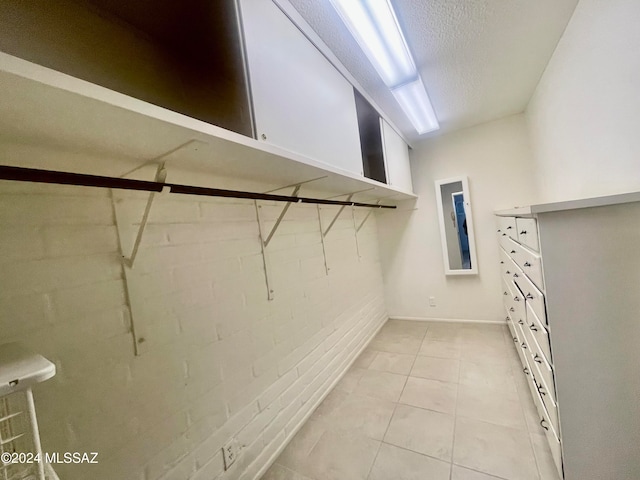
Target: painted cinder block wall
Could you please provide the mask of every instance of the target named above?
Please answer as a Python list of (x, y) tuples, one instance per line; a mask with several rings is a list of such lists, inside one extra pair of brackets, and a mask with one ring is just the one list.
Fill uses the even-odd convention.
[[(330, 272), (326, 274), (315, 205), (292, 205), (269, 248), (269, 263), (275, 299), (268, 301), (253, 201), (160, 195), (155, 201), (133, 273), (128, 276), (135, 323), (143, 327), (145, 340), (142, 356), (134, 356), (130, 306), (120, 258), (119, 239), (111, 198), (106, 190), (0, 181), (0, 343), (19, 341), (55, 362), (57, 376), (34, 389), (45, 451), (99, 451), (99, 465), (57, 465), (60, 478), (107, 480), (212, 479), (253, 478), (286, 441), (387, 318), (378, 252), (375, 214), (358, 233), (360, 258), (357, 253), (351, 212), (347, 208), (326, 238), (326, 255)], [(115, 194), (120, 224), (131, 223), (133, 233), (143, 212), (146, 196)], [(231, 469), (224, 473), (221, 447), (233, 438), (240, 447), (240, 455)], [(261, 211), (269, 231), (283, 204), (263, 204)], [(325, 227), (338, 208), (324, 206), (321, 211)], [(356, 222), (363, 219), (367, 210), (355, 210)]]

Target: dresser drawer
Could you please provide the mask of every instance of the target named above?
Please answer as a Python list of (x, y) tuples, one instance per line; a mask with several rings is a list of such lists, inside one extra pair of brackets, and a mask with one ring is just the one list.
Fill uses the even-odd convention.
[(520, 276), (522, 273), (520, 269), (517, 265), (511, 258), (507, 258), (504, 262), (504, 264), (500, 265), (502, 274), (504, 280), (510, 283), (513, 281), (514, 275)]
[(529, 362), (529, 358), (527, 347), (525, 342), (521, 340), (522, 338), (522, 332), (518, 330), (518, 325), (513, 325), (516, 331), (519, 338), (515, 346), (522, 366), (522, 370), (527, 377), (530, 382), (533, 378), (533, 374)]
[(559, 433), (559, 424), (558, 409), (557, 404), (552, 397), (547, 394), (543, 386), (538, 383), (534, 373), (534, 380), (536, 380), (536, 385), (538, 392), (546, 410), (549, 419), (554, 429), (557, 434)]
[(520, 243), (538, 252), (539, 248), (537, 224), (536, 219), (532, 218), (516, 218), (516, 229), (518, 233), (517, 238)]
[(503, 244), (501, 244), (506, 253), (511, 259), (517, 263), (517, 258), (518, 250), (522, 248), (518, 243), (511, 238), (507, 238), (506, 240), (503, 240)]
[(528, 345), (528, 349), (530, 356), (529, 363), (534, 370), (534, 375), (538, 381), (541, 395), (548, 396), (550, 401), (551, 401), (555, 407), (557, 404), (554, 380), (554, 374), (552, 366), (547, 362), (536, 347), (536, 345)]
[(564, 478), (562, 462), (562, 454), (561, 441), (560, 443), (558, 432), (556, 432), (551, 429), (545, 431), (545, 435), (550, 448), (555, 465), (560, 477), (560, 478)]
[(507, 300), (509, 300), (513, 297), (512, 290), (509, 286), (509, 284), (513, 282), (508, 278), (509, 277), (503, 276), (502, 281), (502, 294), (505, 305), (507, 304)]
[[(540, 355), (537, 343), (532, 338), (530, 332), (524, 329), (530, 356), (528, 360), (535, 382), (536, 392), (540, 397), (544, 405), (556, 432), (559, 431), (558, 425), (559, 425), (557, 409), (557, 402), (554, 391), (550, 391), (547, 387), (548, 381), (546, 377), (544, 368), (549, 367), (548, 363), (545, 367), (542, 363), (539, 363)], [(551, 382), (553, 382), (552, 378), (554, 374), (551, 374)]]
[(508, 242), (512, 241), (511, 240), (511, 239), (507, 233), (501, 230), (498, 230), (498, 241), (499, 245), (505, 249), (508, 247)]
[(542, 261), (540, 255), (521, 247), (518, 253), (517, 263), (523, 271), (533, 282), (537, 286), (542, 290), (544, 287), (542, 265)]
[(512, 330), (512, 337), (515, 337), (514, 342), (518, 348), (521, 343), (525, 341), (523, 334), (522, 328), (519, 324), (517, 318), (514, 320), (515, 314), (508, 309), (507, 310), (507, 316), (510, 330)]
[(519, 323), (514, 321), (514, 325), (518, 338), (518, 344), (519, 348), (525, 357), (527, 365), (530, 365), (532, 357), (530, 354), (530, 348), (528, 343), (527, 338), (522, 327)]
[(519, 345), (519, 340), (517, 336), (517, 334), (514, 323), (513, 322), (510, 317), (511, 316), (507, 316), (506, 319), (510, 334), (516, 347)]
[[(548, 426), (552, 427), (557, 437), (558, 428), (557, 415), (558, 414), (554, 415), (555, 420), (552, 420), (551, 416), (549, 415), (549, 411), (543, 399), (544, 398), (539, 392), (539, 387), (537, 379), (534, 374), (531, 378), (533, 382), (529, 385), (536, 409), (541, 419), (544, 418)], [(541, 421), (540, 425), (544, 428), (544, 426)]]
[(548, 363), (553, 364), (551, 353), (549, 334), (543, 322), (539, 320), (529, 303), (526, 303), (526, 324), (539, 349), (544, 356)]
[(541, 397), (537, 392), (535, 381), (529, 383), (529, 385), (535, 405), (539, 415), (539, 424), (545, 434), (548, 443), (557, 469), (562, 477), (562, 457), (559, 431), (557, 429), (557, 423), (554, 425)]
[(510, 316), (515, 311), (515, 307), (512, 311), (510, 307), (513, 307), (513, 294), (511, 290), (508, 285), (508, 281), (504, 277), (502, 280), (502, 293), (503, 303), (505, 308)]
[(512, 313), (511, 317), (515, 324), (522, 326), (526, 325), (526, 306), (525, 297), (514, 282), (508, 282), (509, 288), (511, 295), (511, 306), (512, 310), (510, 309)]
[(542, 284), (542, 272), (540, 259), (528, 258), (529, 254), (525, 249), (515, 242), (509, 240), (508, 250), (505, 248), (505, 253), (509, 260), (502, 260), (503, 275), (510, 275), (514, 280), (525, 277), (529, 278), (529, 275), (532, 274), (539, 277), (538, 281)]
[(545, 325), (547, 322), (545, 308), (545, 301), (544, 294), (525, 276), (519, 276), (513, 280), (518, 286), (527, 302), (540, 321), (544, 319)]
[(542, 263), (540, 255), (527, 249), (516, 242), (510, 241), (508, 245), (508, 251), (505, 247), (505, 250), (509, 255), (522, 270), (535, 284), (541, 288), (543, 288), (543, 284)]
[(510, 237), (517, 240), (517, 232), (516, 217), (497, 217), (497, 221), (499, 233), (506, 233)]
[(502, 245), (500, 245), (499, 252), (501, 270), (503, 270), (509, 263), (513, 261), (509, 255), (507, 253), (505, 249)]

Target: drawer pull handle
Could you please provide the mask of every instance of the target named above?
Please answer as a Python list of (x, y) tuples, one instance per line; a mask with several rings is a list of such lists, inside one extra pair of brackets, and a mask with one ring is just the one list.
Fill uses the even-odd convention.
[(513, 337), (514, 344), (515, 342), (516, 344), (518, 340), (517, 337)]
[(538, 354), (535, 354), (534, 358), (533, 360), (537, 363), (541, 364), (543, 363), (541, 359)]
[(545, 390), (544, 392), (544, 387), (540, 385), (538, 385), (537, 388), (538, 391), (541, 396), (546, 396), (547, 394)]
[(529, 326), (530, 330), (535, 331), (537, 332), (538, 330), (536, 326), (533, 323)]
[(549, 427), (545, 425), (546, 421), (543, 419), (541, 419), (540, 422), (541, 427), (547, 431), (549, 430)]
[(515, 312), (515, 309), (512, 307), (510, 307), (509, 310), (511, 312)]
[(531, 267), (531, 264), (529, 262), (525, 262), (524, 265), (524, 267)]
[(514, 254), (517, 252), (514, 250), (513, 250), (509, 253)]
[(534, 296), (529, 293), (527, 293), (526, 296), (527, 299), (534, 299)]
[(506, 295), (504, 296), (508, 295), (508, 292), (504, 291), (506, 292), (503, 292), (503, 295)]
[(513, 276), (514, 278), (518, 278), (520, 276), (516, 273), (514, 273)]
[(527, 375), (529, 375), (529, 372), (528, 367), (524, 367), (523, 370), (523, 372)]
[(527, 234), (526, 230), (524, 230), (519, 233), (522, 235), (526, 235)]
[(527, 347), (526, 343), (523, 342), (521, 345), (521, 348), (526, 349)]
[(507, 236), (507, 234), (505, 233), (503, 233), (502, 236)]
[(521, 319), (517, 322), (521, 325), (525, 324), (524, 323), (522, 319)]
[(508, 226), (507, 229), (508, 231), (508, 229), (512, 229), (512, 226)]
[(508, 274), (512, 273), (508, 270), (504, 273)]
[(518, 296), (515, 296), (514, 299), (514, 301), (518, 301), (519, 303), (520, 299)]
[(500, 264), (504, 264), (504, 261), (500, 261)]
[(500, 233), (501, 231), (501, 229), (498, 229), (497, 232)]

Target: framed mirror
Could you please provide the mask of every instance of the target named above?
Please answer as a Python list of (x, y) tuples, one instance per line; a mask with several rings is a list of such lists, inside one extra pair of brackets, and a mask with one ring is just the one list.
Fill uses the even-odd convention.
[(467, 176), (463, 176), (435, 181), (437, 203), (445, 272), (446, 275), (474, 275), (478, 273), (473, 222)]

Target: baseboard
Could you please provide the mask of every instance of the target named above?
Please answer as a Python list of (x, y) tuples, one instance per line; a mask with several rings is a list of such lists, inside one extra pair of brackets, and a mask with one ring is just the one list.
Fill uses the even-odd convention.
[(391, 320), (403, 320), (425, 322), (462, 323), (494, 324), (504, 325), (507, 322), (504, 320), (486, 320), (464, 319), (448, 319), (444, 318), (422, 317), (397, 316), (393, 316), (393, 315), (388, 318)]
[(302, 427), (320, 404), (323, 402), (326, 397), (334, 388), (347, 372), (360, 355), (368, 346), (387, 321), (386, 317), (376, 328), (370, 337), (356, 353), (326, 390), (312, 406), (307, 413), (285, 439), (275, 452), (258, 472), (253, 480), (259, 480), (275, 462), (278, 457), (296, 434)]

